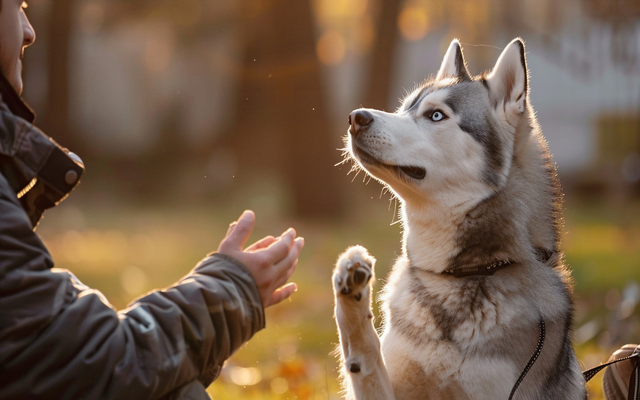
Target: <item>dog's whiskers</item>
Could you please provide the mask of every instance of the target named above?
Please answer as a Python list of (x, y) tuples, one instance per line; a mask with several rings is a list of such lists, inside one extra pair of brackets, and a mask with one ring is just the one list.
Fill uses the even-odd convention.
[(335, 164), (334, 166), (338, 166), (344, 164), (348, 161), (353, 161), (353, 159), (347, 146), (347, 144), (345, 141), (345, 146), (344, 148), (336, 149), (342, 151), (341, 155), (343, 158), (343, 160)]
[(353, 164), (350, 170), (347, 174), (348, 175), (352, 172), (356, 171), (357, 172), (361, 171), (362, 169), (359, 165), (355, 164)]

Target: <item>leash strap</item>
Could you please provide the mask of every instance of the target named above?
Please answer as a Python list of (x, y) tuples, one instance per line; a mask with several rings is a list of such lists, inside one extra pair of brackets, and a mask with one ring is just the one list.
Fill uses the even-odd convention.
[[(636, 400), (640, 399), (640, 364), (636, 360), (636, 364), (633, 370), (630, 380), (629, 392), (628, 396), (628, 400)], [(638, 356), (640, 353), (633, 353)]]
[[(629, 384), (628, 400), (640, 400), (640, 364), (637, 360), (632, 372)], [(640, 357), (640, 345), (631, 355), (602, 364), (583, 372), (583, 376), (587, 382), (603, 369), (613, 364), (631, 359)]]
[(529, 371), (536, 361), (539, 356), (541, 352), (543, 347), (546, 334), (545, 323), (543, 319), (541, 319), (539, 324), (540, 328), (540, 334), (538, 344), (535, 350), (514, 386), (510, 394), (509, 399), (510, 400), (512, 399), (517, 389)]
[(633, 354), (629, 355), (629, 356), (614, 360), (597, 366), (583, 372), (583, 375), (586, 382), (590, 380), (599, 372), (603, 369), (613, 364), (631, 359), (640, 356), (640, 352), (637, 350)]

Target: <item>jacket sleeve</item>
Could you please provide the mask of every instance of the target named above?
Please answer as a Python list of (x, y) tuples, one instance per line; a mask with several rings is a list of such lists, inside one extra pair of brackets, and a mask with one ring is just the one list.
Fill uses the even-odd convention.
[(29, 220), (6, 181), (0, 173), (0, 398), (5, 400), (46, 398), (67, 399), (155, 399), (197, 378), (207, 386), (217, 376), (222, 364), (231, 354), (265, 325), (263, 308), (255, 283), (247, 269), (241, 263), (224, 255), (213, 254), (204, 259), (191, 273), (169, 288), (151, 293), (133, 302), (127, 309), (117, 312), (109, 304), (101, 293), (83, 285), (68, 271), (54, 268), (50, 255), (31, 227)]

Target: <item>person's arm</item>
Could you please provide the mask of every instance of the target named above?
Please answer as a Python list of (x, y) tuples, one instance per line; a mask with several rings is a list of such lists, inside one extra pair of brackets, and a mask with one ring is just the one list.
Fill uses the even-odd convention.
[[(83, 285), (68, 271), (52, 269), (53, 263), (46, 249), (32, 229), (28, 219), (0, 174), (0, 399), (56, 398), (119, 399), (125, 398), (148, 399), (157, 398), (195, 379), (199, 379), (207, 386), (216, 375), (222, 363), (243, 343), (264, 326), (263, 296), (249, 268), (228, 255), (216, 254), (207, 257), (188, 275), (172, 287), (141, 298), (119, 313), (112, 308), (100, 293)], [(255, 244), (252, 253), (272, 252), (281, 246), (288, 247), (284, 257), (292, 261), (287, 272), (294, 266), (302, 243), (295, 245), (292, 237), (285, 235), (266, 247)]]

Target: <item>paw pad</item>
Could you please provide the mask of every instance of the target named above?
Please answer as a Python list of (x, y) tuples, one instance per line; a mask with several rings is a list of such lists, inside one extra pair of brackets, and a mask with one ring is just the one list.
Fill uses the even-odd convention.
[(353, 278), (354, 282), (356, 285), (360, 285), (364, 283), (367, 283), (370, 278), (371, 278), (371, 274), (367, 274), (366, 272), (361, 269), (357, 269), (354, 271)]
[(341, 255), (337, 263), (334, 273), (334, 285), (336, 293), (343, 295), (352, 295), (356, 301), (360, 301), (369, 289), (368, 285), (373, 275), (373, 266), (376, 260), (369, 255), (365, 248), (358, 246), (353, 246)]

